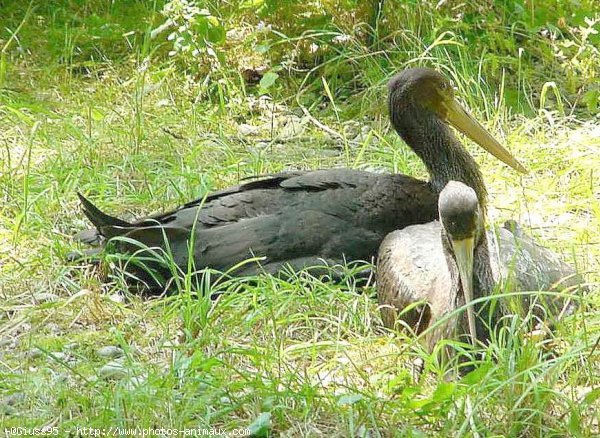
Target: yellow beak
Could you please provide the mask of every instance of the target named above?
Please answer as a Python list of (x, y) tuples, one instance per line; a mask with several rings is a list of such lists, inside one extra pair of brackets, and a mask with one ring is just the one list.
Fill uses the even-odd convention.
[(451, 240), (457, 263), (465, 302), (468, 306), (466, 310), (467, 314), (469, 330), (472, 340), (472, 344), (476, 345), (477, 338), (474, 309), (472, 305), (469, 305), (473, 298), (473, 266), (474, 238), (468, 238), (461, 240)]
[(454, 99), (449, 103), (445, 103), (444, 106), (446, 110), (446, 120), (461, 132), (484, 149), (506, 164), (519, 172), (526, 174), (529, 171), (522, 165), (475, 119)]

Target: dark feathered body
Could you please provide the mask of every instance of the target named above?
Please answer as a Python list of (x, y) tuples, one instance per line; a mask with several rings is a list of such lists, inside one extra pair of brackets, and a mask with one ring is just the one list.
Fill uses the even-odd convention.
[[(204, 199), (187, 204), (176, 210), (137, 221), (130, 224), (103, 214), (87, 201), (83, 201), (85, 212), (101, 234), (108, 238), (118, 236), (130, 238), (150, 247), (166, 248), (167, 241), (176, 264), (183, 268), (188, 267), (188, 254), (192, 253), (196, 269), (207, 267), (225, 271), (254, 255), (267, 257), (260, 264), (250, 263), (234, 273), (240, 275), (253, 274), (260, 271), (275, 273), (288, 263), (294, 270), (318, 265), (343, 263), (344, 259), (369, 261), (376, 255), (379, 244), (387, 233), (410, 224), (433, 220), (437, 214), (437, 195), (427, 183), (402, 175), (379, 174), (349, 169), (332, 169), (319, 171), (283, 173), (211, 194)], [(117, 244), (120, 251), (131, 253), (139, 247), (120, 240)], [(188, 246), (193, 232), (194, 247), (191, 253)]]

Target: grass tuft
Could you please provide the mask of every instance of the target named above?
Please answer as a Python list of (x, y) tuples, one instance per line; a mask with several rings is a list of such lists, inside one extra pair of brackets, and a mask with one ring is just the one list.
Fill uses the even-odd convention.
[[(57, 425), (64, 435), (78, 426), (248, 428), (256, 433), (289, 436), (595, 436), (599, 434), (598, 400), (600, 243), (600, 134), (597, 115), (597, 8), (595, 2), (581, 1), (575, 12), (565, 2), (491, 5), (469, 2), (386, 3), (374, 13), (362, 5), (353, 12), (332, 2), (290, 2), (286, 9), (266, 0), (259, 11), (206, 1), (214, 19), (230, 32), (223, 42), (211, 44), (217, 58), (169, 57), (169, 40), (151, 34), (165, 19), (159, 14), (164, 2), (58, 0), (41, 5), (4, 2), (0, 44), (0, 412), (3, 427)], [(510, 316), (496, 332), (477, 368), (461, 380), (447, 378), (459, 364), (428, 353), (414, 337), (388, 332), (381, 323), (372, 285), (363, 287), (354, 278), (359, 267), (346, 267), (344, 281), (334, 285), (302, 273), (285, 280), (265, 276), (231, 279), (221, 273), (207, 271), (200, 281), (193, 281), (194, 265), (177, 275), (178, 294), (151, 301), (127, 291), (124, 275), (93, 266), (67, 264), (64, 256), (75, 247), (69, 236), (88, 225), (80, 211), (76, 191), (89, 195), (105, 210), (127, 219), (170, 208), (248, 177), (288, 169), (308, 169), (343, 166), (426, 176), (424, 167), (388, 126), (385, 98), (385, 82), (396, 70), (415, 65), (434, 66), (454, 80), (459, 97), (531, 171), (518, 177), (491, 157), (467, 145), (482, 168), (490, 195), (489, 219), (496, 223), (515, 218), (543, 244), (577, 267), (590, 291), (580, 296), (577, 311), (557, 323), (552, 335), (539, 340), (528, 335), (533, 315)], [(270, 80), (255, 86), (243, 81), (244, 68), (271, 71)], [(477, 358), (470, 346), (450, 340), (441, 346)], [(98, 354), (106, 346), (120, 347), (124, 354), (114, 359)], [(422, 359), (426, 372), (415, 376), (413, 361)], [(168, 254), (160, 254), (168, 270), (175, 267)], [(131, 263), (105, 256), (107, 264)]]

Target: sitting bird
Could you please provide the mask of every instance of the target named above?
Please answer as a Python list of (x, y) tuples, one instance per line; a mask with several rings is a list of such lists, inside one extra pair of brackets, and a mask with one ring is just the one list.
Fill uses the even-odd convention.
[[(553, 290), (558, 291), (579, 286), (582, 280), (571, 266), (563, 262), (551, 251), (538, 245), (521, 231), (515, 231), (515, 224), (511, 223), (512, 232), (507, 227), (485, 233), (485, 204), (479, 203), (475, 190), (460, 182), (450, 181), (439, 195), (439, 221), (409, 226), (389, 234), (380, 245), (376, 274), (377, 294), (384, 326), (395, 329), (400, 320), (418, 335), (430, 327), (425, 336), (427, 346), (431, 349), (441, 339), (468, 335), (473, 343), (478, 340), (484, 342), (489, 338), (488, 325), (495, 323), (500, 315), (507, 312), (506, 306), (499, 306), (490, 320), (489, 307), (480, 302), (467, 307), (465, 314), (454, 317), (447, 317), (462, 306), (482, 297), (490, 295), (498, 284), (504, 283), (505, 289), (524, 291)], [(526, 295), (522, 301), (524, 311), (532, 310), (540, 318), (548, 319), (573, 310), (575, 304), (561, 296), (544, 295), (538, 306), (532, 309), (532, 303)]]
[[(190, 202), (172, 211), (129, 222), (105, 214), (80, 194), (83, 211), (95, 227), (80, 234), (81, 240), (88, 243), (101, 242), (115, 238), (114, 252), (138, 255), (143, 248), (152, 248), (154, 252), (170, 253), (173, 265), (185, 271), (192, 265), (197, 272), (206, 267), (242, 276), (263, 272), (276, 274), (288, 267), (295, 271), (305, 268), (312, 268), (317, 271), (325, 265), (336, 265), (354, 261), (369, 261), (374, 257), (383, 238), (392, 231), (409, 225), (430, 222), (437, 217), (437, 196), (449, 180), (456, 180), (481, 189), (477, 196), (485, 196), (485, 188), (477, 164), (462, 146), (449, 126), (451, 124), (483, 148), (519, 172), (526, 172), (525, 168), (456, 101), (451, 83), (435, 70), (423, 68), (406, 69), (392, 78), (389, 84), (388, 106), (392, 125), (402, 138), (424, 162), (431, 180), (423, 181), (401, 174), (376, 173), (349, 169), (336, 169), (284, 172), (212, 193), (201, 199)], [(173, 275), (173, 270), (147, 258), (142, 265), (128, 264), (128, 269), (151, 288), (159, 292)], [(261, 263), (242, 263), (252, 256), (262, 257)]]
[[(381, 244), (377, 264), (376, 282), (378, 299), (384, 324), (393, 329), (399, 316), (415, 333), (419, 334), (459, 308), (482, 296), (486, 291), (474, 286), (474, 259), (483, 259), (477, 266), (489, 265), (483, 215), (475, 190), (460, 182), (450, 181), (440, 194), (438, 203), (439, 211), (439, 221), (409, 226), (389, 234)], [(474, 308), (470, 305), (462, 316), (447, 319), (428, 332), (426, 342), (430, 349), (441, 339), (455, 337), (460, 334), (468, 334), (474, 343), (478, 337)], [(483, 273), (483, 280), (488, 286), (490, 270)]]

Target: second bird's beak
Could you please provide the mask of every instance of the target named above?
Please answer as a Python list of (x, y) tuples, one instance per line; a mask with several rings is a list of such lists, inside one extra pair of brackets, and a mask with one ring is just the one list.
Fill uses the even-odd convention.
[(443, 104), (446, 111), (446, 120), (461, 132), (497, 158), (519, 172), (528, 174), (528, 170), (522, 165), (472, 116), (454, 99), (452, 100)]
[(468, 306), (466, 310), (467, 314), (469, 330), (472, 340), (472, 344), (476, 346), (477, 337), (475, 321), (475, 312), (471, 302), (473, 299), (473, 269), (474, 237), (458, 240), (451, 240), (458, 267), (462, 288), (465, 299), (465, 304)]

